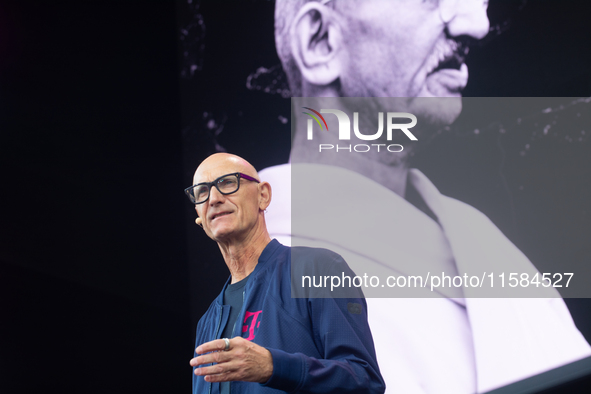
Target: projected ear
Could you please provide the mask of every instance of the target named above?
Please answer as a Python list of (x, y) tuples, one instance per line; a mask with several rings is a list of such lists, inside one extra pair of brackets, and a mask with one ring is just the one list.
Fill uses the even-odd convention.
[(311, 2), (306, 4), (300, 9), (295, 18), (290, 31), (292, 55), (304, 79), (311, 84), (323, 86), (332, 83), (340, 76), (341, 68), (341, 60), (339, 56), (342, 45), (341, 25), (338, 17), (334, 10), (317, 2)]

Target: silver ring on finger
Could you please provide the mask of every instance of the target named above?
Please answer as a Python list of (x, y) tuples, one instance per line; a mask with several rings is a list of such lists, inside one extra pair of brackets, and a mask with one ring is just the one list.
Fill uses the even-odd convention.
[(230, 340), (227, 338), (223, 338), (223, 339), (225, 343), (225, 349), (224, 347), (223, 351), (228, 351), (230, 348)]

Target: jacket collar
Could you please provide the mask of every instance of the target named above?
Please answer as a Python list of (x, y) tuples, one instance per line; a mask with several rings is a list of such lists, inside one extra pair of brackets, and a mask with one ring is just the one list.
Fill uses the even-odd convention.
[[(269, 269), (272, 265), (267, 264), (280, 249), (285, 246), (281, 245), (275, 238), (268, 243), (259, 257), (257, 264), (255, 267), (254, 271), (250, 274), (250, 278), (246, 287), (248, 290), (252, 285), (265, 270)], [(222, 290), (218, 296), (215, 301), (217, 305), (222, 306), (224, 293), (227, 287), (231, 281), (231, 275), (230, 275), (223, 286)]]

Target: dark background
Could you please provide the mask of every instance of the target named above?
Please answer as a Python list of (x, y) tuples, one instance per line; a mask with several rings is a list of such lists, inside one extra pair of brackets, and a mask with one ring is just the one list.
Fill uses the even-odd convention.
[(99, 1), (29, 2), (0, 2), (0, 393), (169, 393), (190, 391), (194, 330), (190, 320), (184, 204), (182, 168), (175, 3), (171, 1)]
[[(258, 169), (285, 162), (289, 151), (289, 100), (256, 88), (248, 89), (245, 80), (261, 66), (269, 68), (279, 65), (273, 43), (273, 3), (269, 1), (203, 1), (190, 6), (184, 1), (94, 1), (32, 2), (2, 1), (0, 12), (0, 392), (5, 393), (165, 393), (189, 391), (195, 325), (228, 276), (216, 246), (193, 223), (195, 215), (182, 190), (191, 183), (192, 172), (200, 160), (219, 146), (248, 158)], [(590, 30), (586, 28), (589, 14), (583, 1), (532, 1), (519, 11), (521, 2), (493, 1), (489, 13), (494, 22), (512, 21), (498, 37), (471, 52), (468, 62), (471, 75), (466, 96), (590, 96), (591, 88)], [(530, 222), (531, 216), (502, 215), (508, 203), (496, 182), (476, 194), (469, 188), (461, 189), (474, 175), (460, 172), (477, 152), (461, 155), (451, 150), (428, 175), (439, 186), (447, 168), (458, 181), (441, 190), (486, 212), (526, 254), (536, 252), (541, 239), (533, 229), (550, 228), (547, 221)], [(181, 31), (193, 18), (196, 4), (204, 27), (191, 29), (197, 67), (192, 77), (178, 78), (186, 65)], [(579, 328), (591, 340), (591, 310), (589, 300), (566, 300)], [(573, 152), (544, 161), (543, 150), (524, 163), (515, 155), (510, 174), (534, 171), (541, 162), (550, 168)], [(573, 244), (562, 240), (561, 247), (580, 248), (584, 260), (588, 238), (582, 237)], [(588, 179), (576, 178), (580, 193), (589, 193)], [(566, 173), (589, 162), (564, 162)], [(554, 254), (552, 231), (542, 243)], [(581, 207), (565, 210), (567, 217), (580, 217)], [(588, 231), (590, 222), (585, 219), (573, 231)], [(498, 197), (484, 202), (478, 196), (492, 192)], [(430, 151), (452, 143), (443, 137)], [(491, 151), (485, 140), (478, 143), (482, 152)], [(559, 204), (567, 206), (568, 188)], [(587, 158), (585, 150), (575, 156)]]

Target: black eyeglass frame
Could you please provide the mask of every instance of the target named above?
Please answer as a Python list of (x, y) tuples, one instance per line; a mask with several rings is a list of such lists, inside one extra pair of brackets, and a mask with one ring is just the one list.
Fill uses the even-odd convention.
[[(227, 195), (235, 193), (239, 190), (240, 186), (240, 178), (244, 179), (258, 183), (260, 183), (260, 181), (248, 175), (239, 172), (222, 175), (211, 182), (203, 182), (189, 187), (184, 190), (185, 193), (193, 204), (198, 205), (204, 203), (209, 199), (212, 187), (216, 187), (217, 190), (223, 195)], [(218, 186), (218, 182), (222, 179), (230, 176), (237, 176), (237, 187), (235, 191), (229, 192), (222, 192)], [(199, 202), (195, 202), (194, 196), (192, 192), (194, 188), (204, 185), (208, 186), (208, 194), (207, 198), (203, 201)]]

